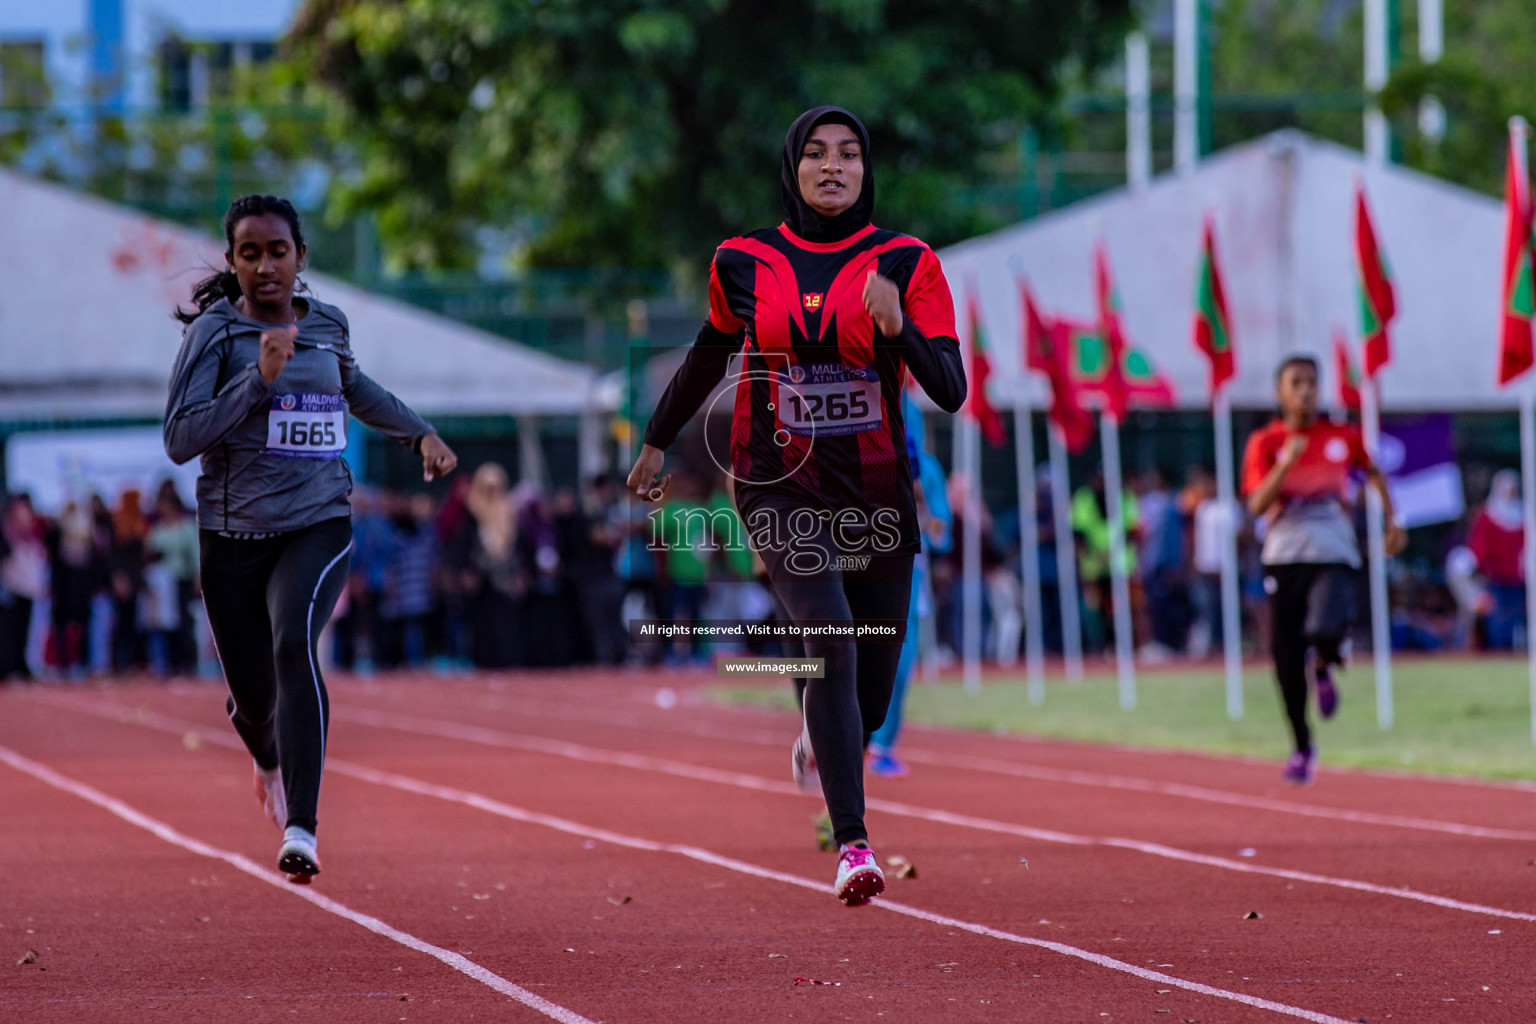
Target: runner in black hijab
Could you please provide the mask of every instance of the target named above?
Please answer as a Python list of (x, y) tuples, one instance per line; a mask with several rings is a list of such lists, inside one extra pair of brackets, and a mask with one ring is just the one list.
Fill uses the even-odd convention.
[[(815, 243), (829, 243), (842, 241), (871, 223), (875, 194), (875, 184), (867, 129), (857, 117), (843, 108), (835, 106), (817, 106), (798, 117), (787, 133), (781, 168), (781, 198), (787, 226), (799, 237)], [(832, 217), (824, 216), (811, 207), (802, 195), (798, 177), (801, 158), (805, 145), (815, 128), (830, 123), (845, 124), (851, 127), (858, 137), (863, 158), (863, 179), (860, 194), (852, 205)]]
[[(729, 464), (715, 456), (736, 482), (734, 499), (782, 611), (802, 632), (804, 658), (822, 660), (823, 675), (805, 685), (803, 727), (792, 751), (794, 777), (805, 789), (820, 784), (840, 851), (834, 891), (849, 906), (867, 902), (885, 886), (864, 825), (864, 747), (887, 717), (908, 609), (914, 556), (920, 549), (918, 518), (902, 413), (902, 393), (909, 372), (941, 409), (954, 413), (967, 393), (950, 292), (937, 258), (923, 241), (872, 225), (874, 190), (868, 131), (843, 107), (819, 106), (800, 115), (787, 132), (781, 170), (783, 224), (727, 240), (717, 249), (709, 278), (709, 317), (652, 416), (627, 486), (647, 501), (661, 501), (671, 477), (661, 475), (666, 449), (719, 383), (733, 357), (740, 356)], [(857, 633), (883, 623), (892, 624), (890, 634)], [(704, 547), (731, 544), (731, 538), (711, 537)]]

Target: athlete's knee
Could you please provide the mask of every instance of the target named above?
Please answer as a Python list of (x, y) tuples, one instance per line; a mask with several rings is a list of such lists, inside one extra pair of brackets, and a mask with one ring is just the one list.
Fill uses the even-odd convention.
[(303, 622), (276, 625), (273, 631), (274, 659), (280, 678), (295, 672), (308, 672), (312, 663), (310, 643), (311, 639), (310, 632)]
[(263, 700), (248, 699), (238, 703), (233, 696), (228, 697), (226, 703), (226, 711), (232, 721), (257, 728), (263, 728), (270, 724), (276, 712), (275, 692), (270, 698)]

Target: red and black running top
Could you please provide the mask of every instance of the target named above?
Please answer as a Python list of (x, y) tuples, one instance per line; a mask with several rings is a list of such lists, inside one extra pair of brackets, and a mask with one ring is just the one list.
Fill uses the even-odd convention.
[[(783, 225), (726, 241), (716, 252), (709, 281), (710, 313), (690, 351), (662, 397), (644, 435), (646, 443), (665, 450), (713, 390), (738, 354), (730, 459), (743, 517), (757, 498), (770, 493), (839, 523), (840, 536), (868, 553), (861, 524), (885, 523), (885, 537), (893, 525), (900, 542), (874, 545), (890, 552), (918, 552), (920, 540), (901, 409), (901, 393), (907, 369), (939, 407), (952, 414), (961, 407), (967, 392), (950, 291), (936, 255), (920, 240), (868, 225), (837, 242), (810, 242)], [(862, 300), (870, 269), (895, 282), (901, 294), (904, 327), (891, 339), (879, 333)]]

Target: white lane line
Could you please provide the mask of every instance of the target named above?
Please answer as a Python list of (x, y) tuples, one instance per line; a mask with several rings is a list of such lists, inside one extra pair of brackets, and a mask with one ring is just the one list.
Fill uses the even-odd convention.
[(429, 956), (501, 994), (562, 1024), (595, 1024), (590, 1019), (522, 988), (460, 954), (435, 945), (307, 888), (293, 886), (273, 871), (261, 867), (241, 854), (220, 849), (190, 837), (118, 800), (87, 785), (69, 778), (4, 746), (0, 746), (0, 759), (15, 770), (97, 806), (173, 845), (195, 854), (224, 862), (240, 871), (401, 945)]
[[(416, 795), (456, 803), (511, 820), (640, 851), (673, 854), (724, 869), (825, 894), (832, 892), (826, 883), (769, 869), (688, 845), (656, 842), (520, 808), (481, 794), (435, 784), (333, 758), (326, 767), (341, 774)], [(882, 899), (869, 905), (954, 930), (1042, 949), (1160, 984), (1319, 1024), (1353, 1024), (1342, 1018), (1165, 974), (1071, 945), (1017, 934)], [(215, 856), (312, 901), (325, 899), (286, 885), (241, 856), (213, 850), (153, 822), (176, 838), (167, 840)], [(209, 738), (202, 725), (182, 723), (148, 712), (113, 717), (120, 721), (168, 731), (192, 731)], [(36, 764), (36, 768), (58, 779), (73, 793), (76, 787), (94, 795), (84, 797), (113, 811), (118, 802)], [(573, 1013), (539, 1000), (571, 1016), (557, 1019), (593, 1024)], [(419, 948), (464, 960), (456, 954), (423, 943)], [(23, 759), (0, 746), (0, 759)], [(156, 832), (156, 828), (129, 817), (135, 823)], [(363, 914), (351, 918), (364, 924)], [(487, 971), (488, 976), (512, 985)], [(144, 817), (125, 807), (129, 814)]]
[[(1323, 819), (1476, 838), (1536, 842), (1536, 831), (1509, 830), (1415, 817), (1318, 806), (1203, 787), (1076, 770), (1054, 768), (1019, 762), (907, 749), (901, 755), (913, 763), (998, 774), (1041, 781), (1139, 792)], [(512, 704), (499, 697), (486, 702), (489, 709), (570, 721), (582, 721), (644, 731), (660, 729), (725, 742), (747, 742), (768, 746), (787, 746), (782, 735), (759, 730), (726, 730), (684, 722), (657, 722), (632, 714), (577, 711), (543, 704)]]
[[(903, 817), (1063, 845), (1110, 847), (1176, 861), (1253, 875), (1266, 876), (1418, 902), (1456, 911), (1534, 923), (1536, 915), (1453, 899), (1405, 887), (1385, 886), (1358, 880), (1255, 864), (1127, 838), (1081, 836), (883, 800), (868, 800), (867, 808)], [(789, 796), (813, 798), (790, 783), (633, 754), (595, 749), (572, 743), (518, 735), (456, 723), (375, 712), (333, 711), (333, 718), (412, 733), (471, 742), (494, 747), (549, 754), (583, 762), (624, 767)], [(204, 729), (197, 724), (104, 701), (49, 695), (45, 700), (86, 712), (178, 733)], [(220, 736), (213, 741), (238, 746), (235, 738)], [(341, 771), (340, 763), (331, 761), (330, 767)], [(216, 734), (202, 733), (212, 740)]]

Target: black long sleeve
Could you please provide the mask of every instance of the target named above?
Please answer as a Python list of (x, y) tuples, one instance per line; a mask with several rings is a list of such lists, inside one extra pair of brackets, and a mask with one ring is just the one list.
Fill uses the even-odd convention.
[(644, 444), (664, 450), (670, 445), (724, 376), (731, 357), (742, 348), (741, 335), (722, 332), (706, 321), (681, 365), (661, 397), (644, 433)]
[(918, 329), (911, 317), (904, 317), (904, 324), (898, 340), (904, 347), (905, 362), (926, 394), (946, 413), (955, 413), (960, 409), (966, 398), (967, 384), (962, 356), (957, 339), (940, 336), (929, 338)]

